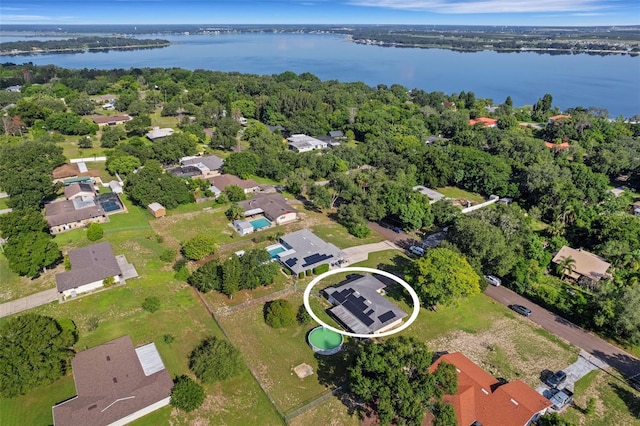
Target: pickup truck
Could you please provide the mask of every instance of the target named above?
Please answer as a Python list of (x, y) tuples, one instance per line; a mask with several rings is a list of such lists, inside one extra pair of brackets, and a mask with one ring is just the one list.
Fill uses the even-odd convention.
[(553, 409), (558, 411), (562, 409), (573, 401), (573, 392), (568, 389), (569, 388), (565, 388), (561, 390), (557, 390), (550, 399), (553, 404)]

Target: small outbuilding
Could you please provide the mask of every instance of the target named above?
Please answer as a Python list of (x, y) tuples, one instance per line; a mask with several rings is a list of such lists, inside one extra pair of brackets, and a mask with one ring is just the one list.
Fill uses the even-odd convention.
[(164, 217), (166, 214), (166, 209), (159, 203), (155, 202), (148, 205), (148, 209), (151, 214), (156, 218)]
[(233, 225), (236, 230), (240, 236), (243, 236), (254, 232), (254, 230), (255, 230), (253, 226), (249, 221), (245, 220), (234, 220)]

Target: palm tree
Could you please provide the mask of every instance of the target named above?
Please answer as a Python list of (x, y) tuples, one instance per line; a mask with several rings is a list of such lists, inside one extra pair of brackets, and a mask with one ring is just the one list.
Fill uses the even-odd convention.
[(556, 272), (561, 275), (561, 278), (564, 279), (568, 275), (572, 275), (575, 270), (575, 265), (576, 261), (570, 256), (563, 258), (557, 263)]

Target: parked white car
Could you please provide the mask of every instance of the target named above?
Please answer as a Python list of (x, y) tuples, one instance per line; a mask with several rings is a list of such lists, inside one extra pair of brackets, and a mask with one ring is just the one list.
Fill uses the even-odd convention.
[(425, 252), (426, 251), (422, 248), (417, 246), (411, 246), (409, 249), (410, 252), (417, 256), (424, 256)]
[(492, 275), (484, 275), (484, 279), (490, 284), (494, 286), (500, 286), (501, 284), (501, 279)]

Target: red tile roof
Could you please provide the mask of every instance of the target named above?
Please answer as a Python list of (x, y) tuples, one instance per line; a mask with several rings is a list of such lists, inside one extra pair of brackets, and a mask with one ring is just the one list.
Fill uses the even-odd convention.
[(547, 148), (554, 149), (566, 149), (570, 147), (570, 145), (568, 142), (564, 142), (559, 144), (551, 142), (546, 141), (544, 143)]
[(472, 126), (478, 123), (482, 123), (485, 126), (496, 126), (499, 120), (485, 117), (479, 117), (481, 118), (474, 119), (470, 119), (469, 121), (469, 125)]
[(455, 366), (458, 373), (458, 392), (454, 395), (446, 395), (444, 399), (454, 407), (458, 421), (458, 426), (467, 426), (478, 420), (483, 426), (522, 426), (527, 424), (537, 413), (544, 412), (552, 403), (523, 382), (519, 380), (505, 384), (501, 383), (461, 353), (456, 352), (443, 355), (430, 367), (430, 372), (435, 371), (439, 363), (444, 361)]

